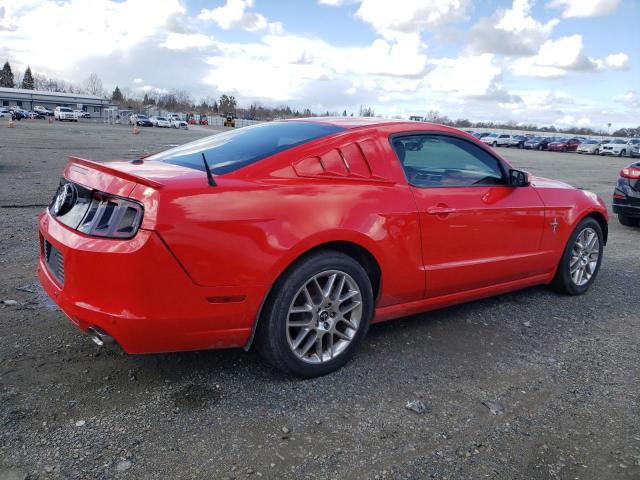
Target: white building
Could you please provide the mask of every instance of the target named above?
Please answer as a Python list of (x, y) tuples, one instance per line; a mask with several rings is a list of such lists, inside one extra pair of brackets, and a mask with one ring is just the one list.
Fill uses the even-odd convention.
[(32, 110), (37, 106), (42, 106), (52, 110), (58, 106), (62, 106), (85, 111), (95, 117), (101, 117), (103, 109), (115, 105), (112, 101), (96, 96), (83, 94), (51, 92), (13, 88), (0, 88), (0, 107), (8, 107), (17, 106), (25, 110)]

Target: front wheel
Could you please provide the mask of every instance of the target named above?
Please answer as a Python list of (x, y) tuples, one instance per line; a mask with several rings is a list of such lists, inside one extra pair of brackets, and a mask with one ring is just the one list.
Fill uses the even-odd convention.
[(595, 279), (601, 265), (603, 249), (603, 234), (599, 223), (594, 218), (588, 217), (580, 222), (573, 232), (567, 243), (552, 283), (552, 287), (559, 292), (571, 295), (580, 295), (587, 291)]
[(497, 146), (497, 142), (493, 142), (493, 144), (492, 144), (495, 149)]
[(621, 150), (618, 156), (621, 157), (626, 156), (626, 150)]
[(320, 251), (297, 262), (277, 281), (264, 309), (257, 334), (257, 347), (262, 356), (277, 368), (289, 374), (302, 377), (316, 377), (336, 370), (348, 362), (366, 334), (373, 311), (373, 296), (371, 283), (363, 267), (351, 257), (337, 251)]

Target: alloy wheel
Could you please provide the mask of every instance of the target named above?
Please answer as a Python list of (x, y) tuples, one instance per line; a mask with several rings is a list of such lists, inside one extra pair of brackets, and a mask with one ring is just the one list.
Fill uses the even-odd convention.
[(342, 353), (355, 338), (362, 319), (362, 295), (357, 283), (349, 274), (339, 270), (328, 270), (313, 276), (298, 290), (289, 308), (286, 325), (287, 341), (292, 352), (301, 360), (308, 363), (316, 364), (329, 361)]
[(600, 243), (598, 235), (593, 228), (587, 227), (577, 236), (572, 249), (569, 265), (570, 275), (573, 283), (577, 286), (581, 287), (588, 283), (596, 271), (600, 253)]

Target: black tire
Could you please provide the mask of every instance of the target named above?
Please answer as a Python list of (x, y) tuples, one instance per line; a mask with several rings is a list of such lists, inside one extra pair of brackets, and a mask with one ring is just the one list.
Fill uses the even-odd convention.
[(595, 149), (593, 153), (595, 155), (599, 155), (599, 149)]
[(627, 227), (634, 227), (638, 226), (640, 222), (638, 218), (630, 217), (624, 215), (618, 214), (618, 219), (620, 224)]
[(495, 149), (497, 146), (497, 142), (494, 141), (492, 145)]
[[(350, 256), (333, 250), (322, 250), (304, 257), (294, 263), (275, 284), (264, 307), (256, 335), (256, 346), (259, 353), (272, 365), (287, 374), (307, 378), (321, 376), (337, 370), (349, 361), (366, 335), (374, 310), (374, 303), (371, 282), (363, 267)], [(356, 283), (360, 291), (362, 303), (362, 316), (354, 337), (344, 350), (330, 360), (315, 364), (306, 362), (293, 353), (287, 339), (287, 318), (290, 306), (299, 290), (315, 275), (328, 270), (338, 270), (348, 274)]]
[[(566, 244), (564, 251), (551, 284), (552, 288), (557, 292), (572, 295), (579, 295), (583, 294), (588, 290), (598, 274), (601, 264), (603, 256), (603, 235), (602, 230), (598, 221), (591, 217), (586, 217), (577, 225)], [(581, 286), (576, 285), (571, 278), (570, 273), (570, 263), (571, 255), (575, 241), (581, 232), (587, 228), (591, 228), (596, 232), (599, 242), (599, 254), (595, 270), (588, 282)]]
[(621, 157), (626, 156), (626, 150), (622, 149), (624, 150), (621, 150), (618, 156)]
[(538, 148), (539, 151), (542, 151), (543, 150), (543, 146), (541, 145), (539, 145)]

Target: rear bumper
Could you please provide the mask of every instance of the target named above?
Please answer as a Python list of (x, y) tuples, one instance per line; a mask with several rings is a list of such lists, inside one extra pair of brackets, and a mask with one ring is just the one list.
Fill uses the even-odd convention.
[[(91, 327), (98, 327), (111, 336), (127, 353), (147, 353), (245, 346), (249, 338), (254, 319), (267, 287), (202, 287), (193, 282), (155, 232), (142, 230), (131, 240), (100, 239), (83, 235), (62, 225), (46, 211), (41, 217), (39, 227), (41, 252), (38, 264), (38, 275), (43, 288), (75, 325), (85, 332)], [(43, 245), (45, 239), (63, 255), (64, 267), (64, 284), (60, 283), (49, 270), (44, 259)]]
[(636, 218), (640, 218), (640, 206), (633, 206), (626, 204), (614, 203), (612, 207), (614, 213), (629, 217)]

